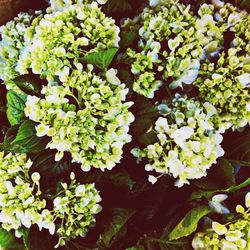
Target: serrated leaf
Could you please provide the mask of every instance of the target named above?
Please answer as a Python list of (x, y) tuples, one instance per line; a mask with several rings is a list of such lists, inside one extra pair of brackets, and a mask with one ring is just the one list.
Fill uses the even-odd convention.
[(24, 110), (27, 97), (27, 95), (26, 95), (12, 91), (11, 90), (7, 92), (7, 117), (11, 126), (17, 125), (18, 124), (22, 122), (25, 118)]
[(13, 84), (19, 87), (24, 93), (32, 95), (40, 95), (41, 85), (37, 83), (37, 80), (32, 77), (28, 75), (23, 75), (9, 81), (8, 82)]
[(41, 138), (37, 137), (35, 129), (36, 123), (32, 121), (28, 120), (27, 120), (22, 123), (18, 129), (16, 136), (15, 136), (14, 132), (15, 133), (17, 129), (17, 127), (11, 129), (11, 132), (6, 135), (4, 142), (4, 146), (6, 150), (16, 153), (31, 153), (38, 152), (44, 149), (48, 143), (48, 139), (43, 137)]
[(180, 238), (188, 236), (196, 230), (198, 226), (198, 221), (199, 223), (200, 219), (211, 212), (211, 209), (207, 206), (199, 206), (190, 210), (185, 216), (177, 225), (171, 232), (168, 237), (170, 241), (179, 239)]
[(117, 52), (118, 52), (119, 48), (113, 48), (103, 51), (101, 51), (90, 53), (84, 56), (83, 61), (85, 61), (87, 63), (92, 64), (96, 66), (101, 69), (107, 69), (111, 63), (113, 59)]
[(100, 236), (97, 244), (101, 247), (105, 247), (107, 248), (111, 245), (113, 240), (124, 228), (126, 224), (133, 215), (134, 215), (135, 211), (131, 209), (117, 208), (113, 210), (112, 214), (109, 219), (107, 223), (106, 227), (104, 231)]

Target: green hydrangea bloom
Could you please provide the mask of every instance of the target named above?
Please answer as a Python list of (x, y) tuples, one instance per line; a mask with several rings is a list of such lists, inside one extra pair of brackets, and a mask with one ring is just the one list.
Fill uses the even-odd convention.
[(72, 5), (62, 11), (57, 11), (50, 14), (46, 14), (37, 27), (31, 43), (27, 48), (28, 53), (23, 54), (19, 61), (20, 65), (29, 65), (29, 66), (34, 74), (38, 74), (50, 81), (55, 81), (55, 75), (59, 74), (65, 66), (69, 67), (71, 69), (76, 64), (88, 53), (102, 50), (113, 47), (118, 47), (119, 37), (119, 27), (115, 25), (115, 22), (112, 18), (106, 17), (104, 13), (98, 7), (97, 3), (93, 2), (92, 4), (78, 5)]
[(11, 154), (13, 153), (5, 154), (4, 152), (0, 152), (0, 221), (1, 225), (4, 229), (9, 230), (13, 229), (17, 232), (22, 226), (29, 228), (34, 224), (38, 223), (41, 217), (40, 213), (46, 205), (46, 201), (40, 197), (41, 193), (39, 185), (40, 175), (36, 172), (29, 176), (29, 170), (32, 164), (31, 160), (27, 158), (26, 154)]
[(127, 55), (132, 61), (131, 70), (135, 77), (135, 81), (133, 85), (134, 91), (149, 98), (153, 97), (155, 92), (163, 83), (170, 84), (170, 87), (175, 88), (184, 84), (192, 84), (196, 79), (200, 69), (200, 62), (203, 57), (215, 51), (222, 45), (223, 39), (224, 26), (217, 26), (213, 15), (212, 6), (205, 4), (201, 5), (198, 17), (190, 10), (190, 6), (186, 6), (182, 4), (171, 1), (151, 1), (152, 6), (146, 7), (140, 15), (133, 20), (127, 20), (123, 26), (124, 30), (131, 30), (137, 32), (139, 36), (138, 48), (134, 49), (127, 49)]
[(57, 226), (56, 233), (59, 237), (58, 243), (55, 247), (61, 246), (65, 245), (68, 240), (73, 239), (79, 236), (84, 237), (87, 233), (89, 227), (93, 227), (95, 224), (95, 215), (101, 211), (102, 207), (98, 204), (101, 200), (99, 193), (96, 189), (94, 184), (80, 184), (76, 182), (75, 177), (73, 173), (71, 173), (71, 182), (69, 186), (65, 183), (61, 183), (62, 189), (57, 196), (53, 201), (54, 205), (53, 211), (54, 215), (54, 220), (56, 219), (60, 221)]
[(0, 31), (1, 36), (0, 47), (0, 76), (1, 80), (5, 81), (13, 79), (20, 75), (19, 70), (16, 66), (20, 56), (24, 51), (25, 46), (29, 43), (34, 33), (34, 29), (41, 17), (41, 12), (37, 10), (34, 14), (25, 13), (21, 13), (11, 21), (10, 21), (5, 25), (1, 26)]
[[(207, 170), (216, 162), (217, 158), (222, 156), (224, 152), (220, 145), (223, 138), (220, 133), (216, 130), (213, 121), (217, 117), (215, 108), (210, 103), (201, 104), (197, 101), (178, 95), (176, 95), (165, 117), (159, 117), (154, 126), (158, 139), (156, 143), (148, 145), (145, 149), (134, 148), (131, 153), (139, 159), (144, 158), (148, 160), (148, 163), (145, 167), (146, 171), (154, 171), (161, 174), (159, 177), (166, 174), (170, 175), (177, 179), (176, 186), (180, 187), (189, 183), (189, 180), (202, 178), (207, 175)], [(153, 183), (157, 181), (157, 177), (150, 175), (148, 180)]]
[[(50, 7), (47, 10), (47, 12), (60, 11), (61, 11), (75, 4), (85, 4), (90, 3), (95, 1), (93, 0), (49, 0)], [(100, 4), (104, 4), (108, 1), (106, 0), (96, 0), (95, 2), (99, 3)]]
[(237, 214), (235, 216), (232, 220), (225, 224), (221, 224), (214, 221), (212, 224), (212, 228), (207, 229), (203, 232), (196, 233), (192, 242), (192, 245), (195, 250), (246, 250), (250, 249), (250, 193), (247, 193), (246, 198), (246, 209), (241, 205), (237, 205), (236, 210)]
[[(222, 51), (218, 56), (217, 62), (211, 62), (211, 60), (207, 59), (201, 64), (201, 68), (198, 79), (194, 83), (200, 89), (200, 98), (213, 104), (217, 109), (223, 122), (227, 123), (234, 129), (241, 128), (250, 122), (250, 94), (249, 90), (250, 78), (250, 15), (245, 11), (239, 12), (237, 8), (229, 4), (225, 4), (217, 13), (217, 17), (219, 20), (218, 25), (227, 24), (227, 31), (233, 38), (228, 51)], [(226, 39), (224, 43), (230, 43)]]
[[(123, 152), (122, 149), (124, 144), (131, 141), (131, 136), (128, 134), (129, 126), (134, 119), (134, 117), (128, 109), (133, 104), (130, 102), (124, 102), (128, 91), (116, 76), (116, 71), (112, 68), (102, 75), (93, 73), (93, 65), (88, 65), (87, 69), (83, 69), (83, 65), (78, 64), (76, 69), (69, 76), (69, 71), (65, 65), (64, 70), (65, 74), (62, 74), (58, 77), (64, 82), (64, 86), (52, 85), (43, 88), (42, 92), (46, 97), (41, 99), (34, 96), (28, 96), (26, 104), (25, 113), (28, 118), (40, 124), (36, 128), (38, 137), (47, 135), (52, 139), (47, 146), (48, 148), (57, 149), (56, 160), (60, 160), (63, 156), (64, 152), (70, 152), (72, 157), (72, 161), (81, 164), (83, 171), (89, 171), (91, 167), (99, 168), (102, 170), (111, 169), (120, 161)], [(76, 104), (69, 104), (70, 101)]]

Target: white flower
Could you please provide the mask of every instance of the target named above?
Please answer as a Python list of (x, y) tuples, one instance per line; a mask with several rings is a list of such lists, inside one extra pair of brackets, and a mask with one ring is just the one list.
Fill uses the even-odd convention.
[(168, 46), (171, 51), (175, 51), (175, 50), (180, 44), (180, 37), (178, 36), (173, 39), (169, 39), (168, 42)]
[(227, 199), (229, 197), (225, 194), (217, 194), (219, 195), (215, 195), (212, 197), (212, 201), (220, 203)]
[(13, 195), (15, 192), (14, 188), (11, 182), (9, 181), (5, 181), (4, 183), (4, 187), (5, 186), (7, 190), (9, 195)]
[(84, 185), (81, 185), (77, 186), (77, 187), (75, 191), (75, 193), (76, 197), (80, 197), (85, 195), (85, 186)]
[(206, 102), (202, 105), (204, 106), (206, 110), (208, 115), (208, 119), (212, 116), (216, 114), (217, 114), (217, 110), (211, 103), (207, 102)]
[(238, 250), (238, 248), (234, 243), (226, 241), (227, 240), (222, 239), (221, 244), (221, 250)]
[(48, 133), (49, 129), (49, 126), (42, 124), (40, 124), (35, 127), (36, 131), (36, 135), (39, 137), (43, 137), (44, 136)]
[(167, 132), (169, 129), (168, 122), (166, 118), (160, 117), (159, 117), (155, 124), (155, 128), (157, 132)]
[(153, 175), (149, 175), (148, 177), (148, 181), (153, 184), (155, 184), (156, 183), (158, 179), (154, 176)]
[(212, 228), (218, 235), (222, 235), (226, 234), (227, 230), (226, 226), (221, 224), (217, 222), (212, 222)]
[(38, 172), (34, 172), (33, 174), (32, 172), (31, 178), (34, 183), (38, 184), (40, 179), (40, 174)]
[(180, 146), (183, 147), (184, 142), (188, 139), (194, 134), (194, 130), (191, 128), (187, 126), (185, 126), (181, 127), (182, 128), (176, 130), (176, 131), (169, 136), (173, 139), (174, 139), (175, 143)]
[(107, 4), (105, 3), (109, 0), (97, 0), (97, 2), (101, 5)]
[(250, 83), (250, 73), (245, 73), (241, 75), (236, 77), (235, 78), (239, 81), (243, 88), (247, 87)]
[(119, 85), (121, 82), (117, 76), (116, 77), (117, 72), (118, 71), (112, 68), (106, 72), (106, 75), (107, 81), (114, 85)]
[(206, 247), (204, 242), (203, 241), (200, 237), (197, 236), (193, 238), (192, 243), (192, 247), (195, 249), (205, 249), (205, 247)]
[(247, 208), (250, 208), (250, 192), (248, 192), (245, 197), (245, 204)]

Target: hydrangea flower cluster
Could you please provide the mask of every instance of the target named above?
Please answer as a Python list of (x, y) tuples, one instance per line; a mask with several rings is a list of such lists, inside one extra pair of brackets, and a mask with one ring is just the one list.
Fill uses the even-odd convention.
[(1, 80), (5, 81), (13, 79), (19, 75), (17, 66), (17, 62), (24, 48), (30, 41), (34, 33), (34, 29), (41, 17), (41, 12), (37, 10), (34, 14), (25, 13), (21, 13), (11, 21), (10, 20), (7, 24), (0, 27), (1, 40), (0, 43), (0, 76)]
[[(128, 91), (116, 76), (116, 71), (113, 69), (108, 70), (105, 75), (98, 74), (94, 73), (92, 65), (88, 65), (85, 70), (82, 64), (78, 64), (76, 69), (69, 75), (69, 71), (66, 66), (64, 67), (65, 75), (60, 75), (61, 80), (64, 82), (64, 86), (54, 85), (49, 85), (43, 88), (42, 93), (46, 97), (41, 99), (34, 96), (28, 96), (26, 104), (25, 113), (28, 118), (39, 123), (36, 128), (38, 137), (47, 136), (51, 137), (51, 141), (47, 146), (48, 148), (57, 149), (56, 160), (60, 160), (63, 156), (65, 152), (70, 152), (72, 157), (72, 161), (80, 163), (83, 171), (89, 171), (91, 167), (100, 168), (101, 170), (112, 169), (120, 160), (122, 156), (122, 148), (124, 144), (131, 141), (131, 137), (128, 133), (130, 123), (134, 121), (134, 117), (128, 109), (134, 103), (128, 102), (124, 102)], [(70, 104), (70, 100), (74, 102), (76, 104)]]
[(207, 53), (212, 53), (217, 44), (222, 44), (223, 36), (221, 28), (216, 26), (210, 16), (211, 10), (209, 6), (205, 4), (200, 7), (199, 16), (195, 16), (188, 6), (177, 3), (173, 4), (172, 1), (162, 1), (162, 3), (155, 4), (151, 3), (154, 7), (146, 7), (140, 15), (133, 20), (127, 20), (124, 24), (124, 29), (134, 30), (139, 33), (139, 37), (138, 50), (128, 49), (127, 54), (132, 60), (131, 70), (135, 77), (133, 88), (138, 93), (150, 98), (154, 97), (154, 93), (165, 81), (170, 87), (175, 88), (183, 84), (192, 84), (197, 77), (200, 69), (200, 59)]
[(227, 127), (231, 126), (234, 130), (246, 125), (250, 120), (250, 105), (249, 94), (250, 74), (250, 15), (245, 11), (240, 11), (235, 7), (230, 4), (221, 4), (215, 8), (213, 5), (202, 4), (198, 12), (197, 16), (190, 10), (190, 6), (186, 6), (178, 3), (173, 4), (172, 1), (150, 1), (152, 7), (146, 7), (140, 15), (132, 20), (127, 20), (124, 24), (124, 30), (131, 30), (137, 32), (139, 36), (138, 48), (134, 49), (127, 49), (127, 55), (132, 61), (131, 70), (135, 78), (133, 85), (133, 90), (149, 98), (154, 98), (154, 93), (163, 83), (169, 85), (170, 88), (174, 88), (181, 87), (185, 84), (192, 84), (198, 87), (200, 92), (199, 96), (202, 101), (207, 101), (214, 105)]
[(6, 154), (2, 151), (0, 154), (0, 222), (2, 227), (8, 231), (12, 229), (16, 230), (16, 235), (18, 235), (18, 231), (22, 226), (29, 228), (34, 224), (38, 223), (41, 218), (40, 212), (44, 209), (46, 205), (46, 201), (41, 198), (41, 193), (39, 183), (40, 177), (39, 173), (36, 172), (29, 176), (29, 170), (32, 164), (31, 160), (27, 158), (26, 154), (14, 154), (10, 153)]
[[(91, 0), (49, 0), (50, 7), (47, 10), (47, 12), (60, 11), (69, 7), (75, 4), (84, 4), (92, 2)], [(103, 4), (104, 4), (108, 1), (106, 0), (96, 0), (97, 3), (102, 5)]]
[(222, 156), (224, 152), (220, 145), (223, 138), (221, 134), (216, 130), (212, 121), (213, 116), (216, 116), (216, 110), (210, 103), (201, 104), (197, 101), (183, 97), (177, 94), (173, 100), (166, 117), (159, 117), (155, 124), (154, 129), (157, 134), (158, 141), (149, 145), (143, 149), (135, 148), (132, 150), (132, 154), (139, 159), (144, 158), (148, 159), (148, 163), (145, 167), (146, 171), (154, 171), (161, 174), (159, 177), (149, 176), (149, 181), (155, 183), (160, 176), (167, 174), (177, 178), (176, 186), (180, 187), (189, 183), (189, 180), (196, 179), (206, 176), (207, 170), (216, 162), (217, 158)]
[[(201, 68), (198, 79), (193, 83), (199, 87), (201, 99), (208, 101), (216, 107), (223, 121), (229, 124), (234, 129), (241, 128), (250, 122), (250, 99), (249, 95), (250, 73), (250, 15), (245, 11), (239, 12), (236, 7), (226, 3), (215, 15), (219, 26), (224, 27), (224, 32), (225, 39), (224, 43), (230, 45), (227, 51), (223, 50), (220, 45), (215, 46), (218, 59), (213, 62), (208, 59), (201, 64)], [(225, 34), (229, 34), (228, 38)], [(209, 16), (212, 20), (212, 15)]]
[(35, 33), (29, 46), (26, 46), (25, 51), (18, 62), (19, 74), (26, 74), (28, 69), (31, 68), (34, 74), (38, 74), (49, 81), (56, 81), (56, 76), (62, 72), (64, 67), (74, 68), (75, 65), (88, 53), (114, 47), (118, 47), (119, 37), (119, 27), (115, 25), (115, 21), (111, 18), (105, 16), (105, 14), (101, 11), (96, 2), (89, 4), (80, 4), (70, 6), (62, 11), (56, 11), (52, 13), (44, 15), (43, 19), (39, 23), (35, 30)]
[(0, 222), (2, 227), (7, 230), (14, 230), (17, 237), (22, 236), (21, 227), (29, 228), (36, 223), (40, 229), (48, 229), (51, 235), (56, 233), (59, 237), (58, 245), (64, 245), (67, 240), (79, 236), (84, 237), (88, 231), (88, 227), (92, 226), (96, 223), (94, 216), (101, 211), (101, 207), (98, 203), (102, 200), (94, 184), (81, 184), (76, 182), (75, 175), (71, 173), (71, 181), (70, 186), (63, 182), (53, 200), (53, 210), (46, 209), (46, 200), (41, 198), (42, 194), (40, 190), (40, 173), (34, 172), (30, 177), (29, 172), (32, 165), (32, 160), (28, 159), (26, 154), (16, 154), (0, 152)]
[(237, 205), (236, 210), (237, 214), (235, 216), (232, 220), (225, 224), (221, 224), (216, 221), (212, 222), (212, 227), (203, 232), (196, 233), (194, 238), (192, 242), (192, 245), (195, 250), (210, 250), (214, 249), (229, 250), (227, 249), (234, 250), (248, 250), (250, 247), (250, 193), (246, 193), (245, 202), (246, 209), (241, 205)]
[(54, 209), (53, 220), (58, 219), (60, 220), (60, 224), (56, 232), (59, 237), (58, 244), (54, 247), (63, 246), (69, 240), (78, 236), (84, 237), (87, 234), (88, 228), (95, 225), (95, 217), (93, 217), (103, 209), (98, 203), (102, 200), (98, 192), (95, 188), (95, 184), (84, 184), (80, 185), (76, 183), (75, 176), (72, 172), (71, 175), (71, 182), (69, 186), (65, 183), (61, 183), (63, 189), (59, 192), (57, 196), (54, 200)]

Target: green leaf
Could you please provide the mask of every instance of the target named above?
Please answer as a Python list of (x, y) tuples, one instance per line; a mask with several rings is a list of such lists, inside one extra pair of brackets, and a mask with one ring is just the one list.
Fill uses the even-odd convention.
[(211, 212), (211, 209), (207, 206), (199, 206), (190, 210), (174, 229), (171, 232), (168, 237), (169, 237), (169, 240), (176, 240), (180, 238), (185, 237), (189, 235), (194, 232), (197, 228), (198, 227), (198, 223), (202, 217), (203, 217)]
[(121, 36), (120, 46), (123, 48), (123, 47), (126, 48), (131, 47), (131, 46), (136, 38), (137, 34), (136, 32), (131, 30), (132, 31), (124, 32)]
[(27, 97), (27, 95), (21, 94), (11, 90), (7, 92), (7, 117), (11, 125), (12, 126), (16, 125), (23, 121), (25, 118), (24, 110)]
[(8, 83), (11, 83), (17, 85), (24, 93), (32, 95), (42, 95), (40, 94), (41, 88), (41, 84), (38, 84), (37, 80), (35, 78), (28, 75), (23, 75), (18, 77), (13, 80), (8, 81)]
[(192, 182), (193, 184), (201, 189), (208, 190), (215, 190), (227, 188), (231, 186), (236, 184), (235, 181), (234, 168), (230, 161), (224, 158), (220, 158), (222, 159), (219, 159), (218, 164), (217, 164), (210, 169), (207, 176), (198, 180), (196, 180)]
[(132, 128), (132, 132), (134, 136), (141, 144), (146, 145), (153, 143), (156, 141), (157, 137), (156, 133), (152, 130), (154, 123), (156, 119), (159, 114), (157, 108), (147, 99), (141, 96), (136, 96), (137, 101), (137, 110), (135, 111), (135, 115), (136, 119), (134, 124)]
[(84, 56), (83, 60), (87, 63), (92, 64), (96, 66), (101, 69), (107, 69), (111, 63), (113, 59), (117, 52), (118, 52), (119, 48), (113, 48), (103, 51), (101, 51), (90, 53)]
[[(18, 129), (18, 132), (17, 127), (13, 127), (6, 135), (4, 142), (4, 146), (7, 151), (10, 151), (16, 153), (31, 153), (38, 152), (44, 149), (45, 149), (46, 146), (49, 140), (48, 139), (43, 137), (41, 138), (37, 137), (35, 129), (36, 123), (32, 121), (28, 120), (27, 120), (22, 123)], [(16, 137), (15, 135), (16, 131), (17, 131)]]
[(132, 11), (133, 8), (132, 7), (129, 2), (125, 0), (121, 1), (113, 0), (109, 0), (105, 5), (103, 9), (104, 12), (109, 15), (119, 14), (123, 13), (127, 14), (127, 13)]
[(41, 183), (42, 187), (45, 187), (46, 189), (55, 188), (55, 183), (60, 179), (62, 175), (69, 171), (71, 166), (70, 159), (70, 158), (63, 159), (58, 162), (55, 162), (55, 151), (53, 150), (45, 150), (38, 153), (32, 154), (30, 157), (33, 162), (33, 164), (31, 170), (33, 172), (39, 172), (41, 175)]
[(3, 249), (1, 248), (8, 250), (12, 249), (15, 250), (21, 250), (25, 249), (25, 248), (20, 241), (16, 238), (15, 238), (14, 234), (10, 231), (6, 231), (5, 229), (1, 228), (0, 229), (0, 248)]
[(190, 200), (194, 200), (201, 199), (204, 197), (208, 198), (206, 199), (211, 199), (212, 196), (217, 193), (228, 193), (236, 191), (249, 186), (250, 184), (250, 177), (243, 182), (237, 185), (234, 185), (226, 189), (222, 189), (210, 191), (198, 190), (193, 192), (190, 198)]
[(131, 209), (117, 208), (113, 210), (112, 214), (109, 219), (106, 225), (106, 227), (104, 231), (100, 236), (98, 242), (98, 246), (107, 248), (111, 246), (114, 240), (117, 236), (124, 228), (131, 217), (134, 215), (135, 211)]
[(110, 171), (108, 175), (99, 170), (95, 169), (94, 169), (91, 171), (83, 174), (83, 181), (86, 183), (94, 182), (104, 186), (109, 185), (116, 187), (123, 188), (128, 188), (129, 190), (133, 190), (132, 189), (135, 184), (135, 181), (132, 180), (125, 169), (121, 169), (121, 167), (119, 170), (113, 169), (115, 170)]

